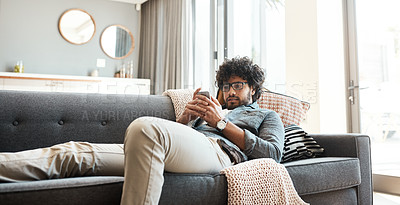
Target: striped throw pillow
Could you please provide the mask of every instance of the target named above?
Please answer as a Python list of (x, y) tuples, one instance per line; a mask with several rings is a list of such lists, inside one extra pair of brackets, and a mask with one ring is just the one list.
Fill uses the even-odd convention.
[(289, 125), (285, 127), (285, 137), (283, 155), (281, 162), (287, 162), (302, 159), (308, 158), (312, 158), (322, 153), (325, 150), (320, 145), (301, 128), (299, 126), (292, 124), (294, 125)]

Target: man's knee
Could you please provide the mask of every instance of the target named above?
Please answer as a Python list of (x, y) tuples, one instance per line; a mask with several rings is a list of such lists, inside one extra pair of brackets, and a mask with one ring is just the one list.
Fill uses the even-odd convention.
[(151, 117), (145, 116), (147, 117), (141, 117), (136, 119), (129, 125), (127, 129), (127, 133), (135, 133), (139, 132), (144, 129), (150, 129), (147, 127), (151, 127), (152, 126), (152, 122), (157, 118)]
[(150, 117), (145, 116), (147, 117), (142, 117), (138, 118), (131, 123), (128, 127), (126, 131), (125, 138), (125, 144), (132, 140), (133, 141), (143, 140), (143, 138), (149, 138), (153, 140), (158, 137), (160, 133), (157, 132), (157, 121), (160, 121), (160, 118)]

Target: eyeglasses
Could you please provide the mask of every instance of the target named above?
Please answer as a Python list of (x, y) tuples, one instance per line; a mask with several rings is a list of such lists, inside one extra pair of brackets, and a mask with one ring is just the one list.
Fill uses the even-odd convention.
[(235, 82), (233, 83), (224, 83), (222, 86), (222, 90), (223, 92), (227, 92), (231, 89), (229, 88), (232, 87), (234, 91), (235, 90), (239, 90), (243, 89), (243, 85), (248, 83), (246, 82)]

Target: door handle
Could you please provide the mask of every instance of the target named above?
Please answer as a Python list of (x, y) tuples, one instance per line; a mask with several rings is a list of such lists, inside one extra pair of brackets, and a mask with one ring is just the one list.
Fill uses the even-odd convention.
[(359, 86), (357, 86), (351, 85), (353, 86), (349, 86), (348, 89), (349, 90), (353, 90), (357, 88), (359, 88)]
[(352, 80), (350, 80), (348, 89), (349, 91), (349, 95), (348, 99), (350, 100), (351, 105), (354, 105), (355, 104), (354, 89), (358, 89), (359, 87), (358, 85), (354, 85), (354, 81)]

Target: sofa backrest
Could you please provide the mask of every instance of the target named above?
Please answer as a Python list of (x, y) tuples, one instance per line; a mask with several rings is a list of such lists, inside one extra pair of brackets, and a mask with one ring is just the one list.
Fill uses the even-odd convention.
[(19, 151), (23, 150), (50, 146), (59, 143), (71, 141), (82, 141), (102, 143), (123, 143), (124, 136), (126, 129), (132, 121), (141, 116), (152, 116), (159, 117), (170, 120), (175, 120), (175, 115), (173, 106), (170, 98), (166, 96), (150, 95), (134, 95), (100, 94), (64, 93), (36, 92), (26, 91), (10, 91), (0, 90), (0, 152), (13, 151)]

